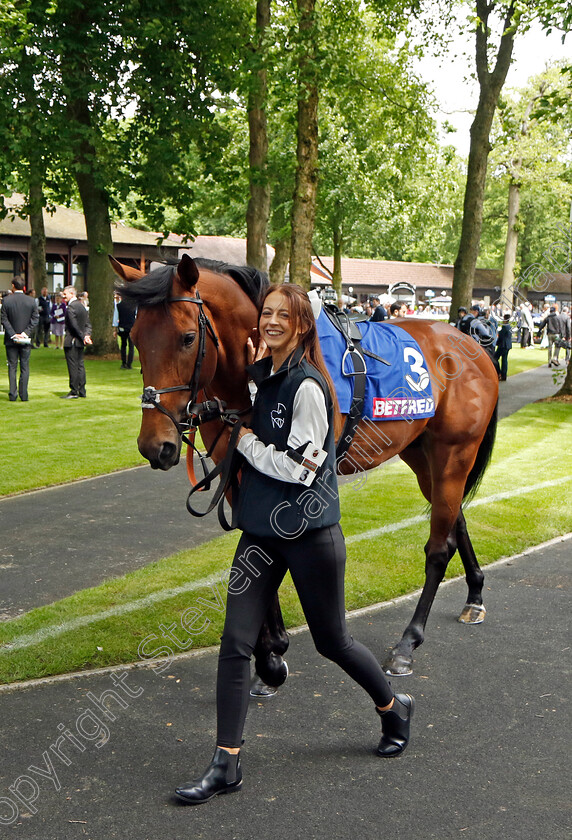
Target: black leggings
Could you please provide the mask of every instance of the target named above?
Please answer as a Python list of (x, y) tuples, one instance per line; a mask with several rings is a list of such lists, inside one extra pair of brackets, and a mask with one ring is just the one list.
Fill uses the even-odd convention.
[(346, 627), (344, 598), (345, 542), (340, 526), (335, 526), (312, 530), (293, 540), (259, 537), (243, 533), (237, 548), (230, 576), (225, 625), (219, 655), (217, 685), (217, 745), (230, 748), (240, 747), (249, 701), (250, 677), (250, 659), (268, 607), (286, 572), (290, 572), (316, 647), (319, 653), (335, 662), (366, 690), (378, 707), (388, 706), (394, 696), (377, 659), (367, 648), (350, 636)]

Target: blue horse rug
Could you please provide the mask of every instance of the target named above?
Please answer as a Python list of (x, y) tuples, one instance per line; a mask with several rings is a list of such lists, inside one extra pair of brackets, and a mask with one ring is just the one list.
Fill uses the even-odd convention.
[[(367, 419), (375, 421), (402, 419), (410, 420), (433, 417), (435, 412), (431, 383), (419, 345), (405, 330), (391, 323), (363, 321), (357, 323), (362, 336), (361, 347), (389, 362), (389, 367), (365, 354), (364, 358), (367, 371), (363, 415)], [(349, 411), (352, 400), (355, 376), (353, 364), (351, 356), (345, 353), (347, 346), (345, 339), (322, 310), (317, 320), (317, 327), (322, 352), (337, 393), (340, 411), (346, 415)]]

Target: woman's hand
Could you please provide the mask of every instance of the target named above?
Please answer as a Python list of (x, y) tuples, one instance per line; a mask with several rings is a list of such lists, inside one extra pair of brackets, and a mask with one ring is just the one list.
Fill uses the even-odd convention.
[[(252, 332), (252, 337), (247, 338), (247, 361), (248, 365), (252, 364), (258, 361), (268, 354), (267, 351), (267, 346), (264, 340), (258, 338), (258, 331), (255, 327)], [(256, 347), (254, 342), (258, 339), (257, 345)]]

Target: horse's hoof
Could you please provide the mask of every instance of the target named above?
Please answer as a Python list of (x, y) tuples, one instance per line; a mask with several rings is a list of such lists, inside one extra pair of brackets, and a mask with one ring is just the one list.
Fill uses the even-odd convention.
[(276, 694), (278, 689), (275, 687), (270, 686), (266, 684), (257, 676), (253, 681), (250, 688), (250, 696), (256, 699), (263, 699), (272, 697)]
[(393, 650), (383, 664), (383, 668), (384, 672), (392, 676), (405, 676), (413, 674), (412, 663), (412, 656), (401, 653)]
[(286, 680), (288, 675), (288, 667), (286, 661), (279, 655), (271, 653), (265, 658), (256, 659), (255, 666), (256, 674), (260, 681), (266, 685), (276, 688), (280, 687)]
[(485, 617), (486, 611), (484, 605), (470, 604), (467, 603), (464, 607), (458, 621), (465, 624), (479, 624), (483, 622)]

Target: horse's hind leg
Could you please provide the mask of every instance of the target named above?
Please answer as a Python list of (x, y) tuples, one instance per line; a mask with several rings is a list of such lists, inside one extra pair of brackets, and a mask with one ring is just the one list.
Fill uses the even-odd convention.
[(283, 656), (289, 645), (289, 640), (285, 629), (277, 592), (267, 612), (265, 620), (261, 628), (254, 650), (256, 676), (251, 686), (250, 692), (252, 697), (267, 697), (276, 694), (276, 689), (284, 683), (288, 674), (288, 668)]
[(486, 612), (483, 602), (482, 593), (484, 582), (484, 575), (478, 563), (468, 532), (464, 514), (460, 511), (455, 527), (455, 535), (457, 546), (465, 571), (465, 577), (468, 588), (467, 601), (459, 618), (460, 622), (466, 624), (478, 624), (483, 622)]
[(413, 652), (424, 640), (425, 627), (432, 604), (449, 562), (457, 547), (455, 527), (460, 509), (468, 469), (463, 466), (468, 459), (467, 448), (434, 444), (430, 455), (431, 465), (420, 448), (409, 452), (404, 452), (401, 456), (416, 473), (421, 490), (432, 504), (430, 537), (425, 547), (426, 560), (425, 569), (426, 576), (424, 586), (413, 616), (398, 644), (391, 650), (383, 665), (385, 671), (394, 675), (407, 675), (412, 673)]

